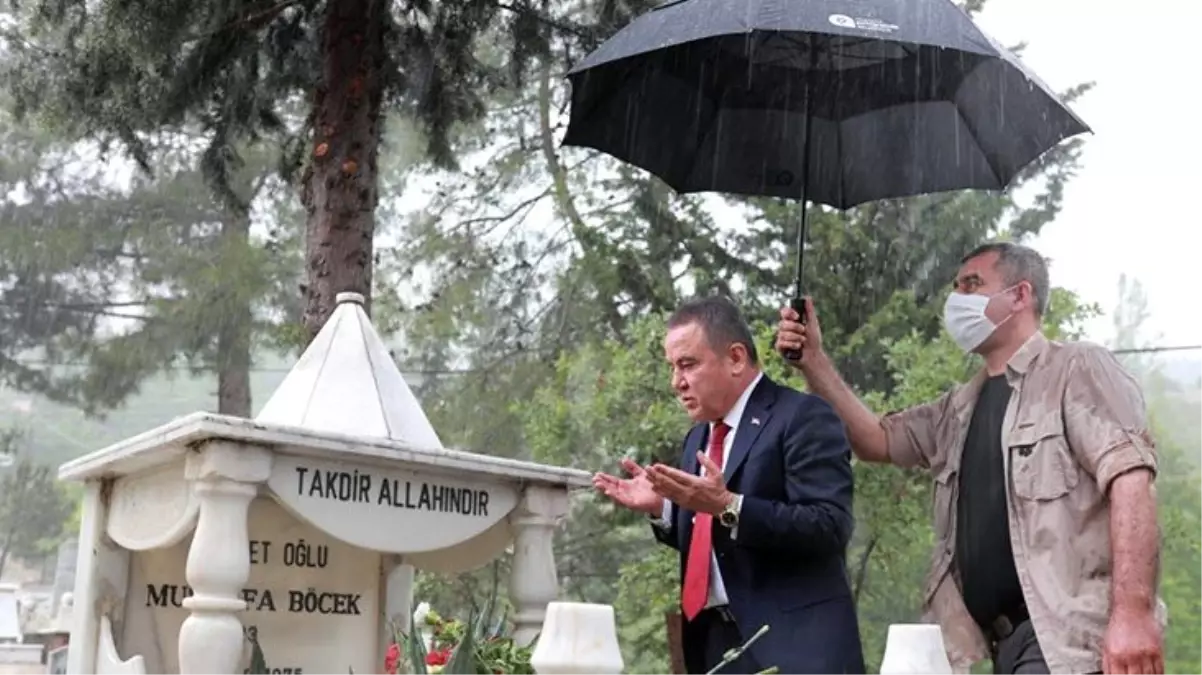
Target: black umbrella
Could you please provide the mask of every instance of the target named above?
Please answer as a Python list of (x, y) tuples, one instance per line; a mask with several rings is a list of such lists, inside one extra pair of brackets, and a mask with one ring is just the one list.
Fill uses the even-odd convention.
[[(563, 144), (593, 148), (650, 171), (680, 193), (708, 191), (802, 199), (845, 209), (872, 200), (968, 188), (1003, 189), (1022, 168), (1062, 139), (1090, 130), (1049, 88), (949, 0), (680, 0), (663, 5), (630, 23), (575, 66), (568, 75), (572, 88), (571, 116)], [(801, 313), (803, 247), (806, 225), (803, 207), (798, 243), (795, 305)]]

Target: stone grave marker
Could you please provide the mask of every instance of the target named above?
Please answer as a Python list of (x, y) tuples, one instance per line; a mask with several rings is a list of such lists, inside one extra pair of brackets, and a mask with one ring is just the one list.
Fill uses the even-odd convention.
[(67, 673), (242, 673), (249, 666), (249, 635), (257, 637), (272, 673), (380, 673), (394, 622), (407, 629), (414, 568), (453, 573), (486, 564), (512, 545), (515, 552), (509, 590), (517, 639), (528, 643), (538, 632), (558, 589), (552, 547), (553, 529), (567, 513), (569, 490), (591, 486), (587, 472), (446, 449), (363, 311), (361, 296), (341, 293), (335, 312), (254, 420), (203, 413), (183, 417), (62, 466), (59, 478), (84, 482), (85, 497), (75, 574), (74, 607)]
[[(380, 612), (380, 557), (334, 538), (293, 516), (270, 497), (258, 497), (251, 502), (248, 519), (250, 574), (241, 595), (248, 607), (241, 619), (247, 632), (253, 632), (267, 654), (271, 670), (289, 674), (318, 673), (372, 672), (376, 667), (377, 618)], [(177, 645), (180, 627), (189, 613), (182, 602), (194, 594), (184, 575), (191, 536), (171, 547), (139, 552), (131, 558), (130, 583), (132, 603), (126, 607), (123, 653), (155, 655), (164, 672), (179, 672)], [(243, 657), (249, 659), (249, 642)]]

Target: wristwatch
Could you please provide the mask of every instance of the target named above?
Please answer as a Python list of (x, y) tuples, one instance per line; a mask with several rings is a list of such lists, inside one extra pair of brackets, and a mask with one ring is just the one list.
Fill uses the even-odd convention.
[(742, 495), (736, 493), (730, 502), (719, 515), (718, 519), (720, 524), (727, 528), (732, 529), (738, 526), (740, 508), (741, 510)]

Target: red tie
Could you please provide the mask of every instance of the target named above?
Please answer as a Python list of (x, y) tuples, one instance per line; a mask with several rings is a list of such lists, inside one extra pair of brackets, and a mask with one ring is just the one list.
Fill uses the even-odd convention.
[[(712, 549), (712, 527), (713, 515), (706, 513), (696, 513), (694, 518), (691, 541), (685, 568), (685, 578), (682, 591), (682, 608), (685, 619), (692, 621), (705, 606), (708, 596)], [(716, 422), (709, 443), (708, 456), (720, 470), (723, 466), (724, 456), (724, 440), (731, 427), (722, 422)]]

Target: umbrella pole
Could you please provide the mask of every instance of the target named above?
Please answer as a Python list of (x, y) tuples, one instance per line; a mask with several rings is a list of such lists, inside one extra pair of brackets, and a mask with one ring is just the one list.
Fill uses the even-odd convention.
[(808, 207), (803, 188), (803, 195), (801, 201), (800, 221), (797, 238), (795, 292), (792, 300), (793, 306), (801, 315), (801, 322), (805, 323), (804, 308), (803, 269), (804, 257), (804, 246), (807, 228), (807, 215)]
[[(804, 256), (804, 244), (806, 236), (807, 222), (807, 201), (805, 197), (805, 191), (804, 187), (801, 201), (801, 210), (797, 241), (795, 290), (789, 305), (797, 312), (801, 324), (806, 324), (807, 320), (802, 279)], [(802, 349), (785, 351), (784, 358), (790, 361), (799, 361), (802, 357)], [(808, 140), (807, 138), (805, 158), (808, 163)]]
[[(804, 297), (803, 276), (804, 248), (807, 231), (807, 216), (808, 208), (807, 199), (811, 141), (812, 137), (812, 99), (808, 77), (805, 89), (805, 128), (803, 141), (801, 169), (800, 219), (796, 245), (796, 273), (794, 294), (790, 304), (799, 316), (799, 322), (804, 325), (807, 321)], [(810, 75), (816, 71), (817, 63), (817, 54), (811, 37), (808, 41), (810, 60)], [(802, 358), (802, 350), (789, 350), (784, 355), (785, 360), (798, 361)]]

